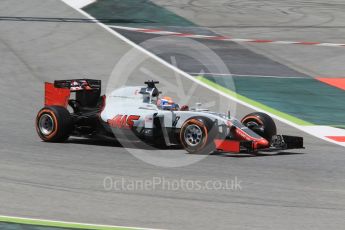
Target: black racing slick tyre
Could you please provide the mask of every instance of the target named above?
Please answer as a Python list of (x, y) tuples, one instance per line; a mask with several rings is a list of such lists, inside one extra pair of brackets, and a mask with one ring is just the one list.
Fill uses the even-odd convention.
[(193, 154), (209, 154), (215, 150), (214, 139), (216, 135), (216, 128), (211, 120), (207, 118), (201, 117), (194, 117), (196, 118), (191, 118), (184, 123), (181, 128), (180, 135), (180, 141), (183, 147), (188, 153)]
[(272, 137), (277, 134), (277, 129), (274, 120), (268, 115), (264, 113), (259, 112), (255, 112), (247, 115), (241, 120), (242, 123), (249, 128), (262, 137), (264, 137), (266, 140), (271, 141)]
[(66, 141), (69, 137), (72, 131), (72, 120), (71, 116), (69, 112), (66, 108), (59, 106), (47, 106), (40, 110), (37, 115), (36, 120), (36, 130), (39, 136), (43, 141), (48, 142), (62, 142)]

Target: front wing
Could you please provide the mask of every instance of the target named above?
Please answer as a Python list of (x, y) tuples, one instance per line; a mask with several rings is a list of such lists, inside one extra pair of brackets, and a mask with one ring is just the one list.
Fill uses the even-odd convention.
[(273, 135), (269, 148), (260, 148), (262, 149), (255, 148), (254, 142), (252, 141), (247, 141), (227, 140), (217, 139), (214, 141), (217, 151), (237, 153), (253, 153), (261, 151), (264, 152), (270, 152), (283, 150), (294, 149), (304, 149), (303, 142), (303, 138), (301, 137), (292, 136), (284, 135), (275, 135), (274, 137)]

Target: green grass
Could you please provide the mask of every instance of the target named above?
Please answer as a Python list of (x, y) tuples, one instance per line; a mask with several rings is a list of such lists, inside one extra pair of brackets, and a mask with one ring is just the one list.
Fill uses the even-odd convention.
[[(17, 226), (11, 226), (11, 229), (26, 229), (22, 227), (24, 226), (39, 227), (49, 227), (67, 229), (76, 229), (95, 230), (126, 230), (141, 229), (139, 228), (117, 227), (108, 226), (94, 225), (83, 224), (75, 223), (62, 222), (56, 221), (40, 220), (21, 218), (0, 216), (0, 222), (12, 224)], [(1, 228), (1, 223), (0, 226)]]
[(301, 126), (309, 126), (314, 125), (311, 123), (303, 120), (277, 110), (261, 103), (239, 94), (214, 82), (205, 78), (206, 77), (200, 76), (196, 78), (202, 82), (208, 85), (217, 90), (227, 94), (240, 100), (251, 105), (268, 112), (277, 116)]

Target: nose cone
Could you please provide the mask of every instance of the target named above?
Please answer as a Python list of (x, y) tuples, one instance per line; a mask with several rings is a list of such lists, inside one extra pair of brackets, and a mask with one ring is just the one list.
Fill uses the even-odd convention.
[(257, 141), (256, 140), (254, 144), (256, 149), (268, 148), (270, 145), (269, 141), (265, 140), (267, 139), (261, 138), (261, 139)]

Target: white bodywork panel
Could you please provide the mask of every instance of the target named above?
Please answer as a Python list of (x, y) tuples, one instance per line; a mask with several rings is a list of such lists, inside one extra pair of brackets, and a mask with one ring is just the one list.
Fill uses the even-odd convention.
[[(117, 89), (113, 91), (108, 95), (106, 95), (106, 104), (104, 109), (101, 114), (101, 118), (104, 122), (108, 122), (113, 119), (118, 115), (127, 116), (140, 116), (139, 120), (135, 120), (133, 126), (138, 127), (153, 128), (153, 117), (155, 116), (164, 117), (164, 126), (168, 128), (172, 127), (177, 128), (181, 128), (181, 127), (185, 121), (192, 117), (199, 116), (207, 117), (213, 121), (217, 119), (219, 124), (227, 124), (228, 121), (240, 123), (234, 118), (228, 118), (223, 114), (219, 114), (206, 111), (178, 111), (162, 110), (157, 107), (156, 102), (158, 98), (148, 98), (148, 96), (140, 93), (146, 86), (131, 86)], [(178, 121), (176, 123), (176, 117), (178, 117)], [(174, 120), (176, 124), (173, 126)]]

